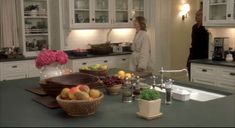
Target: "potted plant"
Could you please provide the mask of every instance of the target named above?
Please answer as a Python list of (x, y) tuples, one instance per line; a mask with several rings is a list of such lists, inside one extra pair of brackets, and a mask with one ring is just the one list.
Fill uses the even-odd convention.
[(137, 114), (143, 117), (156, 117), (160, 115), (161, 115), (160, 109), (161, 107), (161, 101), (160, 94), (157, 90), (153, 89), (145, 89), (140, 92), (140, 99), (138, 100), (139, 112)]

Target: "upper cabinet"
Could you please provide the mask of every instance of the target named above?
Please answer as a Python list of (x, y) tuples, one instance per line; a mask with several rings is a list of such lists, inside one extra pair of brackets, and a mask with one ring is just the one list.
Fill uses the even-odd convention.
[(132, 27), (132, 21), (135, 16), (145, 16), (146, 11), (145, 11), (147, 3), (147, 1), (145, 0), (70, 0), (69, 8), (70, 10), (70, 27), (73, 28), (108, 28), (113, 27), (117, 28), (124, 27)]
[(23, 30), (22, 28), (23, 42), (23, 54), (26, 56), (36, 56), (43, 48), (47, 48), (50, 47), (50, 37), (49, 18), (49, 11), (48, 13), (49, 8), (49, 4), (48, 0), (22, 0), (21, 4), (22, 16), (22, 22)]
[(203, 22), (204, 26), (235, 26), (235, 0), (204, 0), (203, 11), (204, 16), (203, 17)]

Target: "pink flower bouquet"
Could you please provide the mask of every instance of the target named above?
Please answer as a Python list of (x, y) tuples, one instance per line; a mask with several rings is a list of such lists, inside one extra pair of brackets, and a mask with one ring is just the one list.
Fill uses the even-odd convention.
[(36, 67), (40, 69), (41, 68), (44, 66), (49, 65), (55, 62), (57, 62), (62, 65), (62, 64), (66, 64), (68, 61), (68, 55), (63, 51), (56, 51), (47, 49), (43, 49), (43, 51), (41, 51), (38, 55), (36, 59)]

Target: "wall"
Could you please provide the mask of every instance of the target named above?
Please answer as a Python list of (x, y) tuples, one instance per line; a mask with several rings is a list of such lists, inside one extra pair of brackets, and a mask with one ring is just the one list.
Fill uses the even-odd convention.
[[(195, 25), (195, 14), (198, 9), (199, 9), (200, 5), (200, 0), (172, 0), (171, 3), (172, 8), (171, 13), (171, 17), (169, 17), (170, 23), (170, 30), (171, 34), (170, 39), (171, 61), (171, 69), (181, 69), (186, 67), (187, 60), (189, 53), (189, 49), (191, 46), (191, 37), (192, 27), (194, 23)], [(182, 21), (182, 17), (179, 15), (180, 9), (180, 5), (184, 3), (185, 2), (190, 4), (190, 11), (187, 17), (184, 21)], [(185, 74), (181, 74), (177, 73), (178, 74), (172, 74), (172, 78), (173, 77), (176, 79), (188, 79), (186, 78), (185, 78)]]

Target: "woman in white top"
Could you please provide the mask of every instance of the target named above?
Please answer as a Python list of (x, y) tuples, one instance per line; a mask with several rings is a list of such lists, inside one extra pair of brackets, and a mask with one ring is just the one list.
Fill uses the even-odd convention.
[(151, 51), (151, 46), (149, 38), (147, 34), (145, 19), (144, 17), (138, 16), (138, 18), (137, 16), (133, 22), (133, 24), (136, 30), (136, 33), (133, 41), (132, 48), (133, 52), (130, 59), (130, 66), (129, 66), (131, 71), (144, 72), (152, 72), (152, 68)]

